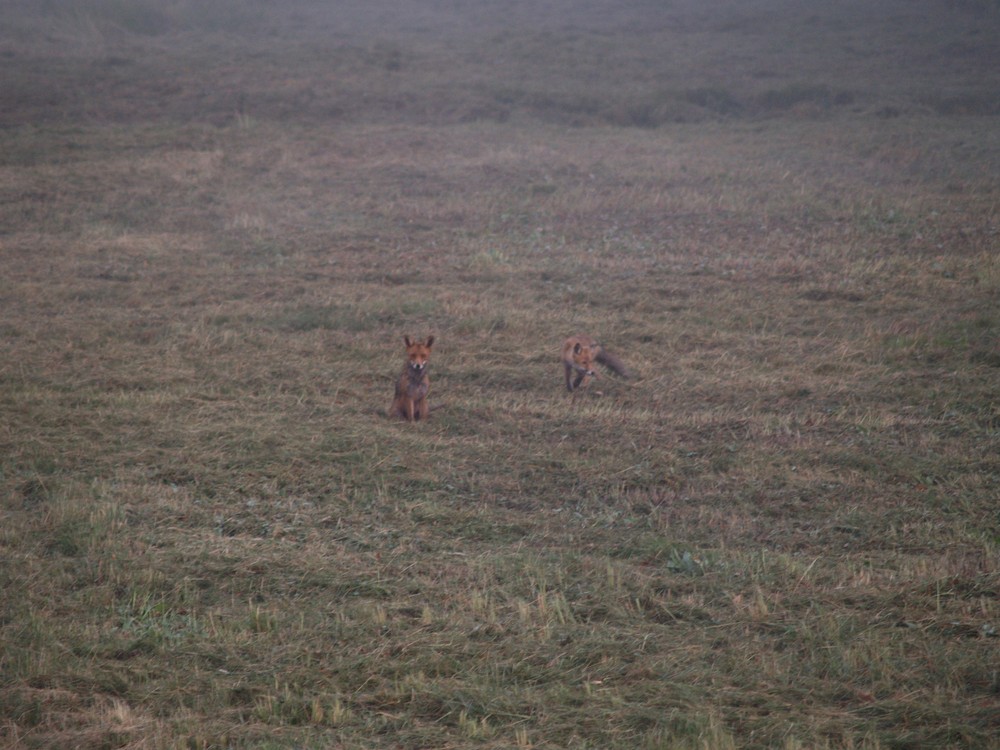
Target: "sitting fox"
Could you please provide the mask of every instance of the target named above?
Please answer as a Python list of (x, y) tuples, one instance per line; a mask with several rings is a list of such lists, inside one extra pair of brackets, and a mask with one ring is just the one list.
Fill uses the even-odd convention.
[(585, 335), (577, 335), (569, 338), (563, 343), (562, 357), (565, 373), (565, 379), (567, 390), (573, 392), (588, 385), (591, 379), (599, 377), (594, 369), (594, 361), (599, 362), (624, 378), (631, 378), (631, 373), (620, 359), (606, 350), (594, 339)]
[(425, 342), (411, 342), (409, 336), (404, 336), (407, 354), (407, 362), (396, 384), (395, 395), (390, 411), (390, 416), (402, 417), (411, 422), (427, 418), (429, 411), (427, 398), (429, 390), (429, 379), (427, 371), (427, 365), (434, 337), (430, 335)]

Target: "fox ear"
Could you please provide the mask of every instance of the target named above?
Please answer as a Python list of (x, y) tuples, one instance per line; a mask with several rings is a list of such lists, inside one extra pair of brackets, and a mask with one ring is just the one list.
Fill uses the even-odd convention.
[(581, 352), (582, 348), (581, 343), (577, 342), (574, 347), (574, 352), (575, 354), (579, 354)]
[(413, 346), (408, 335), (404, 335), (404, 342), (407, 347)]
[(434, 336), (428, 336), (426, 343), (426, 348), (431, 348), (434, 341)]

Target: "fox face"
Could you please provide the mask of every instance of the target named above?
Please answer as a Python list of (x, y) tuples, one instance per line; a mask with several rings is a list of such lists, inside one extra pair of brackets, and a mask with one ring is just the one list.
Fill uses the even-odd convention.
[(434, 340), (434, 336), (429, 336), (425, 342), (412, 342), (408, 336), (404, 336), (404, 342), (407, 350), (408, 366), (412, 372), (417, 373), (422, 372), (425, 368), (429, 359), (431, 349)]
[(572, 392), (579, 388), (588, 384), (590, 380), (597, 377), (594, 363), (600, 359), (601, 350), (596, 341), (584, 336), (576, 336), (569, 339), (564, 343), (563, 352), (563, 362), (565, 370), (566, 386), (568, 391)]
[(574, 344), (572, 352), (572, 357), (578, 371), (582, 371), (592, 375), (594, 368), (594, 363), (596, 356), (595, 347), (589, 344), (585, 344), (578, 341)]

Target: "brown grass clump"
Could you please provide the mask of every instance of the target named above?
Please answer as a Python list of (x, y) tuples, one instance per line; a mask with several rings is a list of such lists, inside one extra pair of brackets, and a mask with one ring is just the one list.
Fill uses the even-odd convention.
[[(982, 106), (995, 82), (975, 62), (994, 51), (996, 16), (988, 3), (956, 3), (930, 28), (914, 3), (865, 4), (862, 15), (775, 1), (748, 9), (739, 3), (562, 7), (349, 3), (332, 19), (319, 4), (86, 2), (45, 14), (19, 5), (0, 41), (11, 83), (0, 92), (0, 331), (0, 745), (16, 748), (904, 748), (998, 748), (1000, 683), (996, 674), (1000, 456), (996, 113)], [(432, 418), (417, 426), (386, 418), (404, 334), (434, 335)], [(638, 377), (599, 379), (573, 406), (564, 394), (558, 345), (575, 330), (599, 335)]]

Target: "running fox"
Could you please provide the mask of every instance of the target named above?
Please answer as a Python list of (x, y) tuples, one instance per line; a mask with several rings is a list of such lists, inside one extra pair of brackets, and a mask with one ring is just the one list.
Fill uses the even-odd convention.
[(569, 338), (563, 343), (562, 357), (565, 373), (565, 379), (567, 390), (573, 392), (579, 388), (586, 387), (592, 378), (596, 378), (597, 374), (594, 368), (594, 361), (599, 362), (624, 378), (631, 378), (631, 373), (620, 359), (606, 350), (594, 339), (585, 335), (577, 335)]
[(395, 395), (390, 411), (390, 415), (404, 418), (411, 422), (427, 418), (429, 411), (427, 399), (430, 384), (427, 372), (427, 365), (434, 337), (430, 335), (425, 342), (412, 342), (407, 334), (404, 338), (408, 360), (396, 384)]

